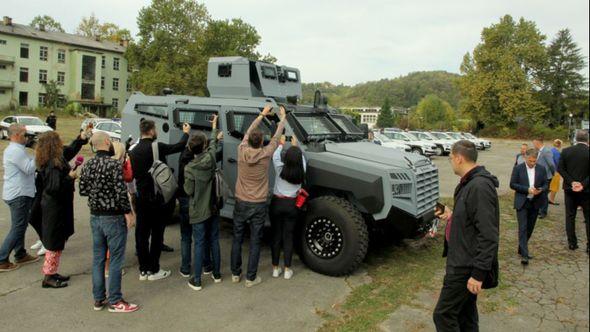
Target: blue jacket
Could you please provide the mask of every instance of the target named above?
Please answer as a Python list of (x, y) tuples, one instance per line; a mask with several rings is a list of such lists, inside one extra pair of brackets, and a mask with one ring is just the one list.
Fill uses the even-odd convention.
[(553, 154), (550, 149), (546, 146), (540, 150), (537, 160), (537, 164), (543, 167), (545, 170), (546, 175), (547, 179), (551, 179), (556, 171), (556, 166), (553, 160)]
[(553, 156), (553, 160), (556, 167), (556, 169), (559, 164), (559, 161), (561, 153), (560, 152), (557, 148), (553, 147), (551, 150)]
[[(525, 162), (514, 167), (511, 175), (510, 188), (515, 190), (514, 208), (518, 210), (523, 208), (527, 200), (528, 192), (530, 187), (527, 171), (527, 166)], [(534, 188), (540, 189), (546, 193), (549, 185), (544, 167), (538, 164), (535, 167), (535, 179)], [(540, 208), (545, 202), (547, 195), (540, 194), (533, 197), (532, 202), (535, 208)]]

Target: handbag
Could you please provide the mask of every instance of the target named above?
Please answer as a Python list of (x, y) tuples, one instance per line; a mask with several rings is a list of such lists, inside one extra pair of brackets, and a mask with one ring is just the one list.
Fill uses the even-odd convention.
[(309, 196), (308, 192), (305, 189), (301, 188), (297, 193), (296, 199), (295, 202), (296, 207), (300, 209), (304, 206)]
[(130, 158), (126, 158), (122, 165), (123, 173), (123, 178), (124, 182), (129, 183), (133, 181), (133, 172)]

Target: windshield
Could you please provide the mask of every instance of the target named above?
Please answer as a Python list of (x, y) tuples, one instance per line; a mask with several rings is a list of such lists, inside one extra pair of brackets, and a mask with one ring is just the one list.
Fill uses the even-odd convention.
[(463, 139), (462, 135), (458, 133), (449, 133), (450, 136), (456, 139)]
[(37, 118), (20, 118), (19, 121), (20, 124), (32, 126), (31, 125), (37, 126), (41, 126), (46, 124), (39, 119)]
[(432, 133), (433, 136), (439, 139), (451, 140), (453, 138), (451, 137), (450, 136), (443, 133)]
[(375, 139), (377, 139), (383, 142), (395, 142), (387, 136), (383, 134), (377, 133), (374, 134)]
[(321, 115), (307, 114), (295, 114), (295, 117), (299, 123), (303, 128), (310, 136), (325, 135), (337, 135), (341, 133), (330, 121), (326, 116)]
[(415, 136), (409, 133), (405, 133), (404, 135), (408, 137), (410, 141), (419, 141), (419, 139)]
[(412, 133), (415, 137), (419, 137), (420, 139), (425, 140), (431, 141), (433, 139), (428, 135), (430, 134), (424, 133)]
[(464, 133), (463, 135), (468, 138), (473, 139), (477, 138), (473, 135), (469, 133)]

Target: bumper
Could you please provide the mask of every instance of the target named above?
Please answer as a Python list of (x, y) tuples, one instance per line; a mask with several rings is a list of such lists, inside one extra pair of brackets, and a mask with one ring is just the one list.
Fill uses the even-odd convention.
[(404, 238), (418, 238), (424, 236), (431, 228), (435, 218), (434, 214), (434, 210), (425, 213), (418, 217), (410, 215), (405, 212), (393, 207), (390, 211), (386, 219), (379, 221), (390, 223), (392, 227), (396, 230), (396, 232)]

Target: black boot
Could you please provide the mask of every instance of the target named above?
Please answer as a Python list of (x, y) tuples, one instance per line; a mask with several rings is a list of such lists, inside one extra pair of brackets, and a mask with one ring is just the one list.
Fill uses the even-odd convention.
[(43, 281), (42, 282), (42, 287), (45, 288), (63, 288), (68, 286), (68, 282), (60, 280), (55, 277), (55, 275), (46, 275)]

